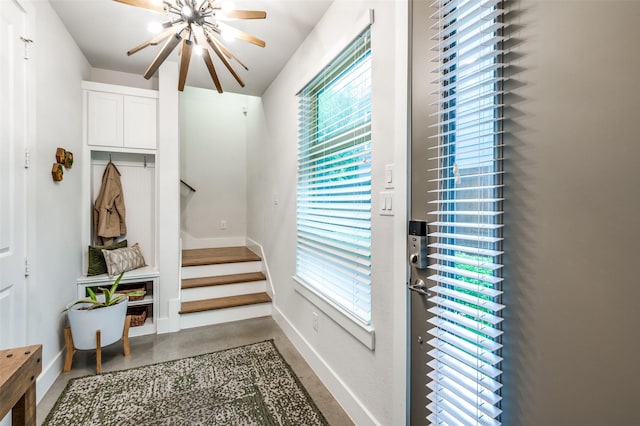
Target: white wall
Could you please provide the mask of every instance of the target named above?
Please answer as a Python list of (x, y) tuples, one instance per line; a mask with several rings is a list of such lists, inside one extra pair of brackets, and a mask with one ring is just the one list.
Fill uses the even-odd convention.
[(160, 284), (157, 329), (158, 333), (163, 333), (179, 331), (179, 320), (180, 262), (181, 257), (180, 248), (180, 211), (179, 206), (180, 182), (179, 168), (180, 160), (178, 117), (179, 111), (179, 93), (176, 89), (178, 81), (178, 65), (174, 62), (166, 61), (159, 67), (158, 131), (158, 145), (156, 163), (158, 170), (158, 253), (160, 277)]
[[(187, 87), (180, 95), (180, 178), (196, 189), (195, 193), (182, 188), (181, 193), (181, 228), (183, 235), (183, 244), (185, 248), (196, 248), (199, 239), (204, 246), (221, 246), (239, 244), (244, 244), (246, 233), (247, 199), (247, 128), (248, 102), (252, 97), (230, 93), (220, 94), (213, 90)], [(226, 221), (226, 229), (221, 229), (221, 221)]]
[(142, 75), (110, 70), (97, 68), (91, 68), (90, 79), (88, 80), (95, 82), (133, 87), (152, 90), (158, 90), (158, 77), (155, 76), (147, 80)]
[(273, 202), (273, 196), (274, 190), (271, 184), (265, 181), (270, 175), (265, 159), (269, 132), (266, 124), (262, 98), (254, 97), (248, 97), (247, 108), (247, 204), (247, 235), (256, 241), (265, 241), (264, 234), (266, 229), (265, 224), (266, 217), (273, 217), (274, 211), (277, 207)]
[[(404, 164), (406, 151), (406, 98), (397, 94), (406, 93), (406, 69), (402, 69), (406, 56), (401, 40), (406, 42), (407, 16), (397, 16), (403, 2), (381, 1), (339, 1), (335, 2), (264, 94), (262, 101), (264, 119), (258, 114), (252, 122), (257, 128), (250, 133), (249, 165), (261, 164), (265, 170), (249, 173), (249, 204), (253, 210), (249, 215), (248, 237), (260, 243), (264, 248), (276, 294), (274, 316), (310, 364), (357, 424), (400, 424), (404, 422), (404, 345), (397, 346), (405, 330), (404, 261), (394, 268), (398, 238), (404, 246), (406, 238), (402, 230), (405, 217), (403, 187), (396, 189), (397, 208), (396, 217), (385, 217), (377, 215), (378, 201), (377, 193), (383, 190), (384, 165), (396, 162)], [(372, 28), (373, 128), (372, 181), (373, 185), (372, 254), (372, 324), (375, 328), (375, 351), (368, 349), (294, 290), (296, 226), (297, 102), (295, 94), (326, 63), (352, 40), (344, 38), (353, 24), (368, 12), (369, 8), (375, 8), (375, 22)], [(320, 312), (318, 333), (312, 329), (312, 311)], [(405, 58), (396, 66), (397, 57)]]
[[(43, 343), (43, 371), (38, 381), (38, 398), (41, 398), (62, 368), (63, 330), (65, 315), (61, 312), (67, 304), (76, 298), (76, 280), (81, 273), (82, 255), (80, 229), (80, 201), (82, 168), (89, 166), (81, 163), (82, 132), (82, 102), (81, 81), (89, 77), (90, 66), (48, 2), (36, 1), (30, 8), (30, 36), (34, 41), (30, 63), (33, 73), (35, 91), (29, 95), (32, 102), (30, 121), (35, 130), (31, 141), (32, 163), (28, 180), (28, 202), (30, 206), (28, 237), (28, 252), (31, 262), (31, 274), (28, 279), (28, 322), (27, 331), (29, 344)], [(53, 183), (50, 172), (57, 147), (62, 147), (74, 153), (76, 161), (71, 170), (65, 170), (63, 182)]]

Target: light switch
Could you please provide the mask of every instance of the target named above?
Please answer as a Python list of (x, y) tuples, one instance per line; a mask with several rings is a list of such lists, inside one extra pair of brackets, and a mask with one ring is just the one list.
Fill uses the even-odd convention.
[(379, 215), (393, 216), (393, 192), (379, 192)]
[(385, 166), (385, 188), (388, 189), (394, 188), (393, 175), (393, 168), (394, 168), (393, 164), (388, 164), (386, 165)]

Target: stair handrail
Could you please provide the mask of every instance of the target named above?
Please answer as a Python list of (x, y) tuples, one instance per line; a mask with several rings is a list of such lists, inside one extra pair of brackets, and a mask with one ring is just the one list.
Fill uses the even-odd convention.
[(182, 179), (180, 179), (180, 182), (184, 185), (191, 191), (195, 193), (196, 191), (196, 189), (192, 186), (187, 183)]

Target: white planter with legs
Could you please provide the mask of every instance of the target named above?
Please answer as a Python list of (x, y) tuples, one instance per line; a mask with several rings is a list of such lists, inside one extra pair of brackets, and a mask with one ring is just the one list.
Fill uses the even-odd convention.
[(100, 329), (101, 343), (101, 347), (107, 346), (116, 342), (122, 338), (128, 303), (128, 299), (126, 298), (116, 304), (108, 307), (97, 308), (89, 310), (81, 308), (88, 306), (90, 304), (79, 304), (70, 308), (67, 312), (73, 340), (74, 347), (81, 350), (96, 349), (96, 331)]

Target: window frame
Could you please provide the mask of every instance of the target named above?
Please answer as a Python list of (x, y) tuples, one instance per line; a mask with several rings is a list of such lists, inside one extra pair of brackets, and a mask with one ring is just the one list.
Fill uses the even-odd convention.
[[(371, 99), (372, 93), (371, 80), (371, 21), (360, 32), (334, 57), (309, 81), (299, 93), (301, 109), (298, 114), (299, 126), (298, 149), (301, 153), (298, 162), (298, 173), (296, 187), (296, 199), (297, 203), (296, 214), (296, 270), (293, 277), (295, 291), (307, 299), (372, 351), (375, 346), (375, 331), (371, 323), (372, 306), (371, 301), (371, 265), (371, 179), (370, 160), (372, 144), (371, 125)], [(339, 140), (350, 137), (357, 142), (364, 134), (365, 139), (353, 144), (358, 147), (351, 155), (368, 157), (369, 169), (362, 173), (368, 181), (368, 248), (369, 263), (368, 270), (368, 319), (364, 319), (352, 310), (336, 301), (336, 298), (322, 292), (321, 286), (312, 284), (299, 274), (300, 238), (300, 222), (301, 218), (300, 207), (300, 158), (313, 159), (308, 153), (314, 146), (330, 141), (332, 137)], [(322, 96), (336, 84), (343, 82), (345, 76), (357, 84), (358, 72), (361, 64), (367, 67), (368, 91), (368, 119), (350, 120), (343, 132), (337, 132), (329, 126), (329, 133), (322, 135), (317, 134), (323, 130), (319, 124), (319, 104), (322, 100)], [(366, 44), (366, 49), (345, 62), (339, 59), (347, 52), (352, 51), (356, 52)], [(309, 128), (302, 127), (309, 124), (308, 116), (313, 116), (314, 125)], [(312, 142), (307, 147), (303, 146), (310, 131)], [(352, 169), (346, 173), (358, 174), (359, 169)], [(319, 82), (319, 77), (323, 75), (327, 78), (324, 83)], [(307, 118), (303, 117), (303, 104), (307, 109)], [(344, 188), (356, 188), (352, 182)], [(355, 163), (346, 165), (345, 170), (350, 169)], [(358, 134), (359, 129), (365, 129), (363, 134)], [(312, 171), (302, 176), (313, 176)], [(327, 159), (326, 154), (318, 159)], [(312, 100), (301, 98), (311, 96)], [(329, 146), (329, 150), (337, 148)], [(363, 36), (367, 41), (362, 42)], [(355, 77), (349, 73), (356, 73)]]

